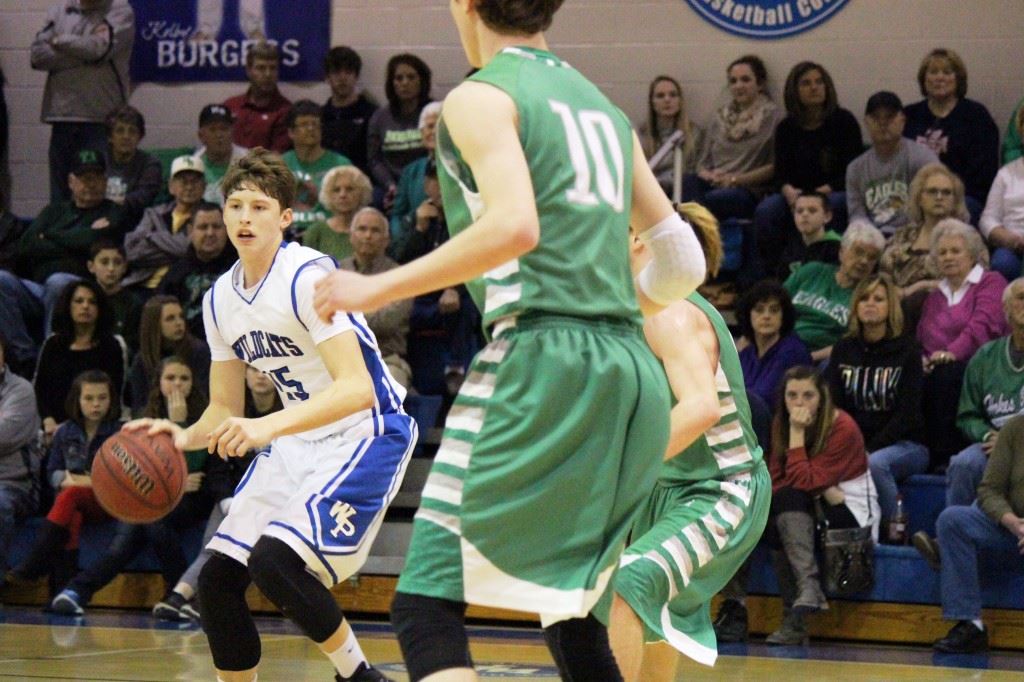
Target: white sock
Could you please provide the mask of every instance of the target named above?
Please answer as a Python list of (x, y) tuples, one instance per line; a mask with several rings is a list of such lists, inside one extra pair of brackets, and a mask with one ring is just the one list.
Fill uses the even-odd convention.
[(984, 631), (985, 627), (983, 621), (980, 619), (975, 619), (971, 621), (973, 625), (977, 627), (979, 630)]
[(195, 594), (194, 588), (186, 583), (180, 582), (174, 587), (173, 591), (177, 593), (187, 601), (191, 600)]
[(333, 652), (326, 654), (340, 675), (344, 678), (352, 676), (360, 664), (369, 664), (356, 638), (354, 631), (350, 629), (349, 635), (343, 644)]

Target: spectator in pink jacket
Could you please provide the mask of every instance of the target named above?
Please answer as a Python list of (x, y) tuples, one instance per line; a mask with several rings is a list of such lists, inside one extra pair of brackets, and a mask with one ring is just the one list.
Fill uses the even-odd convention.
[(931, 440), (929, 444), (933, 466), (943, 466), (963, 444), (955, 425), (956, 411), (966, 363), (984, 343), (1009, 333), (1000, 299), (1007, 284), (1002, 274), (985, 269), (982, 258), (985, 248), (978, 231), (961, 221), (953, 218), (941, 221), (934, 229), (931, 242), (931, 253), (941, 278), (939, 285), (925, 300), (917, 330), (917, 337), (922, 346), (925, 375), (923, 410)]

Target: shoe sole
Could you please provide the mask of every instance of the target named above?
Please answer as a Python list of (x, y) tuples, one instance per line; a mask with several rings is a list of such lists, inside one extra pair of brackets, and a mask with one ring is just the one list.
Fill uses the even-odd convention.
[(827, 604), (822, 605), (814, 604), (794, 604), (792, 607), (793, 611), (802, 615), (809, 615), (826, 611), (829, 609)]
[(154, 617), (162, 621), (175, 622), (190, 622), (191, 620), (188, 616), (180, 611), (176, 610), (171, 607), (167, 607), (163, 608), (154, 608), (152, 613)]
[(51, 604), (48, 610), (54, 614), (68, 616), (80, 616), (84, 615), (84, 610), (80, 607), (75, 607), (69, 606), (67, 602), (63, 601), (62, 602)]
[(955, 649), (943, 647), (933, 646), (933, 649), (938, 652), (952, 654), (970, 654), (987, 653), (990, 649), (987, 647), (981, 648), (959, 649)]

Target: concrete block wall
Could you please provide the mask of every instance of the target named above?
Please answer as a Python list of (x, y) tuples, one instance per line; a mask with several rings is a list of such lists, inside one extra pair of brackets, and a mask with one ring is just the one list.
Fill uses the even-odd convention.
[[(754, 52), (766, 60), (777, 99), (790, 66), (806, 58), (822, 63), (834, 77), (841, 104), (860, 117), (868, 95), (881, 88), (894, 90), (908, 103), (920, 99), (915, 74), (923, 54), (940, 45), (958, 50), (969, 70), (969, 96), (987, 105), (1002, 131), (1017, 101), (1024, 96), (1024, 0), (853, 0), (827, 23), (795, 37), (773, 41), (756, 41), (729, 35), (704, 22), (683, 0), (566, 0), (548, 37), (555, 50), (601, 86), (635, 121), (645, 114), (647, 85), (652, 77), (663, 72), (681, 80), (694, 120), (703, 121), (724, 101), (725, 65), (740, 54)], [(384, 99), (383, 79), (388, 56), (400, 51), (414, 51), (434, 69), (435, 97), (441, 98), (468, 70), (444, 0), (332, 0), (331, 44), (350, 44), (364, 56), (363, 85), (380, 100)], [(46, 204), (48, 127), (38, 121), (45, 74), (30, 70), (28, 49), (53, 0), (0, 0), (0, 62), (7, 78), (6, 96), (11, 118), (11, 163), (13, 208), (20, 215), (33, 215)], [(194, 143), (198, 112), (206, 103), (220, 101), (242, 89), (242, 83), (210, 83), (177, 85), (137, 84), (130, 102), (147, 116), (147, 147), (177, 146)], [(287, 97), (325, 100), (329, 93), (324, 83), (288, 84), (281, 88)]]

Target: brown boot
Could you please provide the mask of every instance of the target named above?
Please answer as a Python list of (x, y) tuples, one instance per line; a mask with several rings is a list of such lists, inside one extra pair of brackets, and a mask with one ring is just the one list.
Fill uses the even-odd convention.
[(776, 524), (785, 554), (795, 578), (797, 590), (792, 607), (798, 613), (812, 613), (828, 609), (828, 604), (819, 582), (819, 569), (814, 549), (814, 536), (815, 526), (814, 519), (808, 514), (801, 512), (783, 512), (776, 517)]

